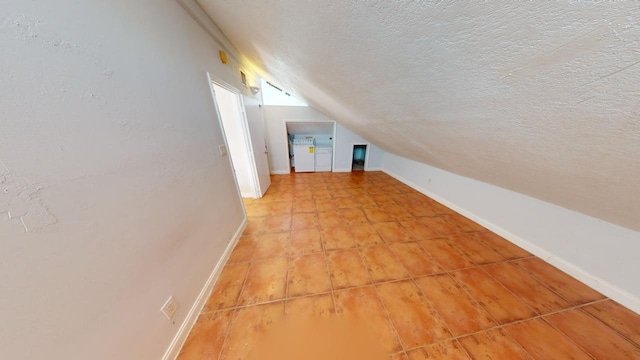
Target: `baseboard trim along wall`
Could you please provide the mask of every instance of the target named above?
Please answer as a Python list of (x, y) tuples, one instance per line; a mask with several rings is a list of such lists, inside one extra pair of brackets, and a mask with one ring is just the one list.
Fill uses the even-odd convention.
[[(423, 179), (425, 183), (430, 185), (431, 177), (441, 177), (440, 181), (447, 177), (458, 185), (463, 183), (453, 177), (465, 178), (448, 172), (393, 155), (388, 154), (395, 158), (389, 166), (384, 165), (382, 171), (407, 185), (468, 218), (537, 256), (589, 286), (637, 313), (640, 313), (640, 299), (635, 295), (606, 280), (582, 268), (564, 257), (557, 254), (529, 239), (518, 235), (506, 229), (509, 224), (500, 224), (495, 221), (491, 221), (462, 205), (433, 191), (428, 190), (425, 186), (417, 183), (400, 174), (396, 165), (399, 161), (409, 162), (413, 171), (417, 167), (424, 166), (431, 172), (428, 178)], [(605, 233), (610, 227), (612, 237), (619, 233), (626, 235), (627, 244), (634, 244), (635, 239), (640, 240), (640, 233), (611, 224), (605, 222), (599, 223), (593, 218), (542, 202), (550, 207), (560, 208), (554, 211), (567, 211), (576, 223), (575, 218), (583, 217), (593, 224), (585, 225), (585, 227), (592, 227), (600, 233)], [(477, 181), (479, 192), (482, 186), (494, 186)], [(512, 192), (508, 190), (495, 187), (492, 191)], [(606, 242), (601, 246), (606, 246), (607, 239), (604, 235), (601, 241)], [(628, 249), (631, 253), (637, 253), (636, 248)], [(626, 273), (625, 269), (622, 267), (616, 271)], [(596, 259), (596, 263), (607, 259)], [(619, 266), (619, 264), (613, 263), (611, 267)], [(535, 226), (540, 226), (541, 219)], [(396, 167), (396, 169), (389, 169), (389, 167)], [(475, 182), (473, 179), (464, 178)], [(615, 273), (615, 269), (609, 273)], [(630, 260), (626, 259), (627, 265)], [(624, 254), (624, 250), (619, 250)], [(575, 224), (566, 224), (570, 226)]]
[(350, 172), (353, 170), (350, 168), (337, 168), (332, 171), (337, 173), (340, 172)]
[(270, 173), (273, 175), (285, 175), (290, 174), (290, 171), (284, 170), (272, 170)]
[(218, 261), (195, 302), (186, 316), (181, 326), (162, 359), (165, 360), (172, 360), (176, 359), (189, 334), (196, 322), (212, 291), (220, 275), (224, 266), (236, 245), (247, 225), (248, 221), (246, 215), (235, 234), (232, 238), (219, 261)]

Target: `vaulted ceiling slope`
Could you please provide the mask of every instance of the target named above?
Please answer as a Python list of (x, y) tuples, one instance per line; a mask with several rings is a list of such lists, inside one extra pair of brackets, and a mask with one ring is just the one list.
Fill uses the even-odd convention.
[(515, 191), (640, 231), (640, 5), (636, 2), (595, 3), (587, 2), (406, 2), (384, 1), (250, 1), (198, 0), (203, 8), (244, 56), (321, 111), (389, 152)]

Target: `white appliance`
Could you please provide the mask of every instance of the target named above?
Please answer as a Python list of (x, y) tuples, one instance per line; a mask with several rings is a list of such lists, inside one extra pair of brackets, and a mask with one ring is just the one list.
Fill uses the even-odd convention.
[(315, 172), (326, 172), (332, 170), (332, 147), (319, 147), (319, 146), (315, 148)]
[(315, 140), (312, 138), (296, 138), (293, 142), (295, 172), (315, 172)]

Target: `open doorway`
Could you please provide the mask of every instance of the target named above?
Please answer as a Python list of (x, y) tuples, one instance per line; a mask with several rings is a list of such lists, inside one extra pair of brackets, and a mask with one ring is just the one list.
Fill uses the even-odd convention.
[(258, 198), (263, 196), (270, 184), (270, 174), (267, 157), (266, 142), (264, 138), (264, 126), (260, 103), (255, 99), (241, 95), (236, 89), (221, 85), (212, 80), (212, 94), (219, 114), (221, 126), (225, 137), (227, 150), (231, 161), (239, 191), (243, 198)]
[(351, 171), (364, 171), (366, 164), (367, 152), (368, 144), (354, 144), (352, 154), (352, 164)]

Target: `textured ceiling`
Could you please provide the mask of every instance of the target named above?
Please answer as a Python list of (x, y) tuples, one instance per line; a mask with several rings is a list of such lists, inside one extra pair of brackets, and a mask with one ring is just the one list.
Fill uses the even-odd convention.
[(640, 5), (636, 2), (595, 3), (575, 2), (471, 2), (315, 1), (244, 1), (198, 0), (201, 5), (242, 54), (284, 86), (305, 98), (311, 105), (390, 152), (547, 201), (640, 231)]

